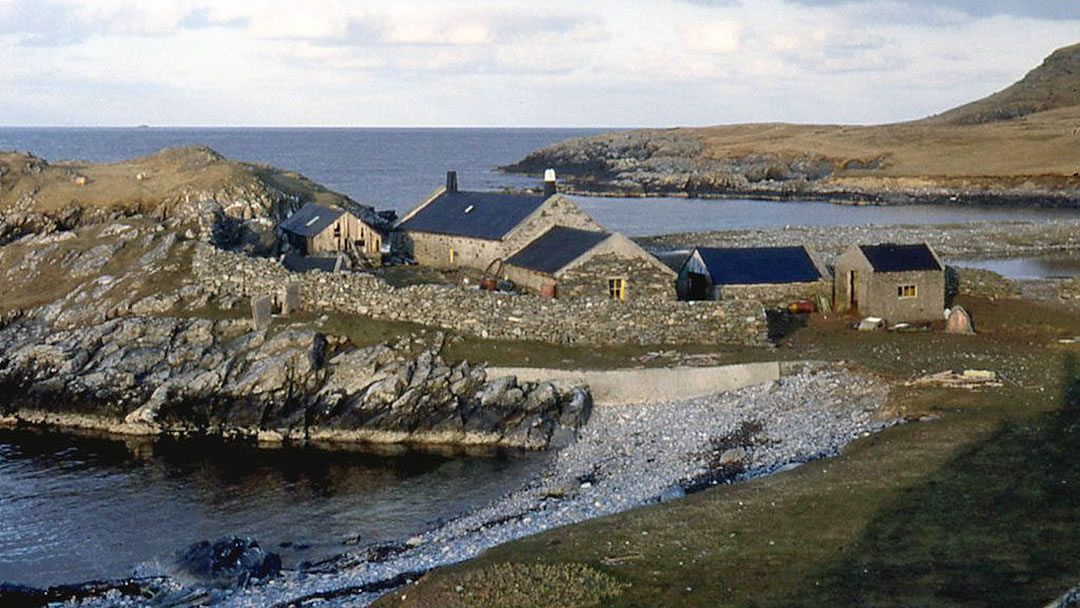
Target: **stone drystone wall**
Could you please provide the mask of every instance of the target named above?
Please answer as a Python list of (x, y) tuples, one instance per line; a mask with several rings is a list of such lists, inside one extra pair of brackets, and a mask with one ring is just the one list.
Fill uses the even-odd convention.
[(772, 307), (777, 306), (784, 307), (793, 302), (801, 300), (808, 300), (817, 303), (820, 296), (830, 303), (832, 299), (832, 282), (822, 280), (814, 282), (778, 284), (742, 285), (720, 285), (721, 298), (727, 300), (746, 300), (759, 302), (766, 306)]
[(729, 343), (759, 345), (767, 343), (767, 322), (761, 305), (756, 302), (683, 302), (652, 298), (612, 301), (606, 297), (549, 299), (520, 294), (497, 293), (456, 286), (426, 285), (395, 288), (373, 275), (358, 273), (290, 273), (272, 259), (251, 257), (200, 245), (194, 257), (193, 272), (207, 290), (218, 296), (248, 297), (280, 292), (288, 282), (300, 283), (301, 307), (314, 311), (334, 311), (385, 320), (411, 322), (464, 334), (488, 338), (602, 345), (640, 344)]

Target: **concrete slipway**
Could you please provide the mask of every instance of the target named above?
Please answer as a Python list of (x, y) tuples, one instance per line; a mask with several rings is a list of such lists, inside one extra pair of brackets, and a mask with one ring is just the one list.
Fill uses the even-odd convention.
[(760, 362), (708, 367), (687, 367), (613, 370), (609, 371), (572, 370), (518, 367), (488, 367), (488, 378), (494, 378), (510, 375), (516, 376), (519, 381), (537, 382), (558, 380), (580, 382), (589, 386), (595, 403), (599, 405), (630, 404), (677, 400), (690, 398), (762, 384), (777, 380), (780, 376), (779, 362)]

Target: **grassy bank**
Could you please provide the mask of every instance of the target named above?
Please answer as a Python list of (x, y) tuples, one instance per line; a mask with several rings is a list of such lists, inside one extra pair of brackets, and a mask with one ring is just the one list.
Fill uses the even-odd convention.
[[(837, 458), (818, 461), (784, 473), (560, 529), (497, 547), (468, 563), (435, 572), (379, 601), (379, 606), (452, 606), (611, 605), (616, 606), (1043, 605), (1080, 580), (1080, 513), (1073, 507), (1080, 498), (1080, 466), (1071, 458), (1080, 446), (1076, 408), (1077, 346), (1057, 344), (1057, 338), (1080, 334), (1080, 318), (1070, 312), (1016, 300), (993, 302), (971, 299), (964, 303), (979, 322), (980, 335), (970, 337), (929, 334), (858, 333), (840, 330), (838, 322), (818, 319), (774, 352), (780, 358), (828, 358), (848, 360), (898, 380), (953, 367), (996, 369), (1007, 383), (1004, 388), (973, 391), (896, 386), (889, 407), (917, 421), (853, 443)], [(605, 581), (596, 594), (584, 593), (597, 580)]]

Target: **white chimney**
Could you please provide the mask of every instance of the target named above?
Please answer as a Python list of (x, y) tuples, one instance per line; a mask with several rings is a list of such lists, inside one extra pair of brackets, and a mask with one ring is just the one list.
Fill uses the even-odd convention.
[(544, 195), (545, 199), (553, 196), (556, 192), (556, 175), (554, 169), (549, 168), (544, 171)]

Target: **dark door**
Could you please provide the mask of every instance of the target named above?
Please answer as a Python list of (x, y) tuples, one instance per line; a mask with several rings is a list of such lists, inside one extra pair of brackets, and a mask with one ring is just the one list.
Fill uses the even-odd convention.
[(858, 308), (858, 300), (857, 285), (858, 273), (854, 269), (848, 272), (849, 284), (849, 305), (850, 309), (854, 310)]
[(690, 272), (687, 276), (689, 281), (688, 300), (705, 300), (710, 299), (709, 294), (709, 282), (707, 277), (703, 274)]

